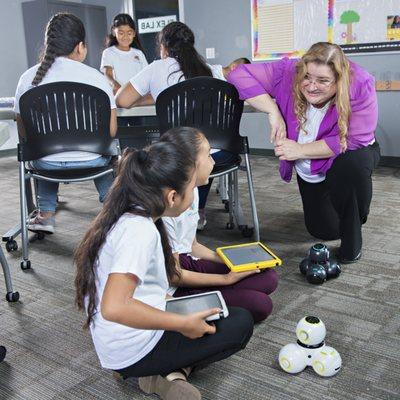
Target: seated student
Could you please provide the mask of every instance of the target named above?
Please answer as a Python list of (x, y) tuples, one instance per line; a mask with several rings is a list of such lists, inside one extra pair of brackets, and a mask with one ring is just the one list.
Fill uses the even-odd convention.
[[(207, 223), (205, 208), (207, 200), (208, 195), (213, 181), (213, 179), (209, 179), (208, 184), (198, 187), (199, 201), (199, 218), (197, 226), (198, 231), (204, 230), (205, 226)], [(233, 60), (229, 65), (224, 67), (221, 65), (212, 65), (210, 66), (213, 72), (213, 77), (226, 81), (228, 74), (240, 65), (245, 64), (251, 64), (250, 60), (244, 57)], [(226, 156), (220, 152), (212, 152), (212, 156), (216, 164), (218, 165), (226, 163)], [(221, 155), (223, 157), (221, 160)]]
[(100, 70), (104, 73), (112, 85), (114, 94), (118, 91), (118, 89), (144, 68), (148, 63), (144, 54), (144, 50), (141, 44), (139, 36), (136, 30), (135, 24), (131, 16), (127, 14), (119, 14), (114, 18), (110, 33), (107, 39), (107, 48), (103, 51)]
[[(76, 16), (66, 13), (58, 13), (51, 18), (47, 25), (45, 37), (45, 49), (40, 63), (29, 69), (21, 76), (16, 90), (14, 111), (17, 115), (18, 132), (22, 138), (24, 134), (24, 128), (19, 113), (19, 100), (23, 93), (32, 88), (39, 85), (61, 81), (66, 81), (83, 83), (98, 87), (107, 93), (110, 99), (111, 108), (110, 135), (114, 136), (117, 130), (116, 107), (111, 89), (106, 79), (99, 71), (83, 64), (87, 51), (85, 44), (85, 30), (83, 24)], [(29, 220), (28, 229), (32, 231), (41, 231), (54, 234), (56, 204), (59, 184), (54, 182), (38, 180), (37, 184), (38, 212)], [(106, 157), (99, 154), (79, 151), (63, 152), (47, 156), (32, 162), (34, 168), (45, 170), (52, 170), (97, 167), (108, 165), (111, 157)], [(102, 203), (114, 178), (109, 173), (94, 180), (99, 196)]]
[[(222, 67), (208, 65), (194, 47), (195, 41), (194, 35), (188, 26), (181, 22), (172, 22), (163, 28), (158, 37), (160, 55), (161, 59), (155, 61), (146, 67), (119, 90), (116, 96), (116, 102), (119, 107), (129, 108), (136, 105), (152, 104), (163, 90), (183, 80), (201, 76), (212, 76), (219, 79), (224, 79), (224, 71)], [(213, 149), (212, 152), (217, 164), (226, 164), (231, 162), (237, 157), (229, 152), (221, 150)], [(202, 192), (200, 207), (203, 211), (209, 190), (209, 187)], [(150, 92), (152, 99), (146, 101), (144, 97)], [(204, 217), (204, 226), (206, 222)]]
[(236, 59), (224, 67), (224, 66), (218, 64), (210, 65), (211, 68), (213, 72), (213, 76), (216, 78), (226, 81), (229, 74), (233, 70), (240, 65), (245, 64), (251, 64), (251, 62), (248, 58), (242, 57), (237, 59)]
[[(170, 293), (178, 297), (215, 290), (221, 291), (227, 305), (242, 307), (250, 311), (255, 322), (260, 322), (270, 315), (273, 305), (269, 295), (276, 290), (278, 282), (278, 275), (274, 269), (268, 269), (262, 272), (258, 270), (239, 273), (231, 272), (227, 266), (223, 264), (216, 252), (197, 242), (196, 235), (197, 222), (199, 218), (198, 209), (199, 198), (196, 187), (194, 191), (194, 200), (191, 206), (179, 216), (174, 218), (168, 217), (163, 218), (164, 223), (167, 228), (173, 253), (182, 270), (181, 274), (190, 279), (190, 284), (185, 287), (171, 288)], [(195, 128), (181, 127), (171, 129), (161, 137), (161, 141), (171, 142), (183, 147), (186, 153), (196, 160), (196, 167), (197, 173), (196, 186), (206, 184), (214, 163), (210, 153), (210, 146), (205, 136)]]
[(197, 51), (194, 46), (195, 41), (193, 33), (188, 26), (181, 22), (171, 22), (161, 30), (158, 36), (159, 50), (161, 59), (153, 62), (144, 68), (119, 90), (116, 95), (116, 102), (119, 107), (129, 108), (142, 103), (142, 99), (148, 94), (152, 95), (148, 104), (154, 103), (160, 93), (167, 88), (186, 79), (202, 76), (213, 77), (213, 71)]
[(185, 274), (178, 271), (169, 243), (162, 217), (178, 217), (193, 201), (193, 193), (196, 182), (195, 162), (182, 148), (172, 143), (158, 143), (142, 150), (126, 149), (120, 162), (118, 174), (102, 209), (91, 225), (77, 249), (75, 256), (77, 271), (75, 282), (76, 290), (76, 305), (87, 312), (86, 326), (90, 328), (96, 351), (102, 366), (115, 371), (124, 377), (140, 377), (139, 386), (145, 393), (156, 393), (164, 400), (187, 400), (202, 399), (199, 391), (187, 382), (186, 378), (192, 367), (203, 366), (226, 358), (244, 348), (252, 335), (253, 321), (247, 310), (233, 307), (229, 309), (229, 316), (210, 324), (205, 321), (206, 317), (215, 314), (218, 308), (187, 315), (180, 315), (165, 311), (167, 291), (170, 284), (181, 286), (190, 284)]

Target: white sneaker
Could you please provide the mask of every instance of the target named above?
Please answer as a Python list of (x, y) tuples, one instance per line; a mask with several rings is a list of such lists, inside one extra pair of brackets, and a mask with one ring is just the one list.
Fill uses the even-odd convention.
[(35, 213), (29, 221), (27, 227), (28, 230), (35, 232), (43, 232), (49, 234), (53, 234), (55, 231), (55, 215), (51, 216), (52, 217), (43, 218), (40, 213), (41, 212), (37, 212), (35, 216)]
[(199, 210), (199, 218), (197, 228), (198, 231), (200, 231), (204, 230), (205, 226), (207, 223), (205, 212)]

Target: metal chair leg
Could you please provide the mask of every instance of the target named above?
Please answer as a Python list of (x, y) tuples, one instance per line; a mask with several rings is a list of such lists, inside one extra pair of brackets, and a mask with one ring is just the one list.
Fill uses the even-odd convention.
[(259, 223), (255, 198), (253, 184), (252, 176), (251, 167), (249, 159), (248, 154), (245, 154), (245, 160), (247, 179), (248, 183), (250, 200), (253, 219), (254, 228), (255, 230), (255, 239), (256, 241), (260, 241)]
[(8, 263), (3, 252), (2, 248), (0, 246), (0, 262), (3, 270), (5, 281), (6, 289), (7, 293), (6, 294), (6, 298), (8, 302), (15, 302), (19, 300), (19, 293), (13, 291), (13, 288), (11, 276)]
[(227, 175), (223, 175), (219, 177), (219, 182), (218, 187), (219, 195), (221, 199), (222, 202), (225, 202), (229, 201), (228, 191), (227, 184)]
[(238, 226), (239, 229), (242, 229), (243, 226), (245, 226), (245, 220), (242, 209), (240, 200), (239, 191), (238, 176), (238, 172), (237, 170), (233, 172), (233, 208), (234, 217)]
[(19, 168), (20, 190), (20, 201), (21, 223), (21, 228), (22, 250), (22, 255), (21, 268), (24, 270), (31, 268), (29, 257), (29, 251), (28, 247), (29, 241), (27, 226), (28, 214), (26, 194), (26, 182), (27, 178), (26, 176), (24, 162), (20, 162)]
[(229, 173), (228, 176), (228, 186), (229, 206), (229, 221), (226, 226), (228, 230), (229, 229), (233, 229), (234, 227), (234, 219), (233, 210), (234, 204), (233, 191), (232, 184), (233, 186), (232, 177), (232, 173)]

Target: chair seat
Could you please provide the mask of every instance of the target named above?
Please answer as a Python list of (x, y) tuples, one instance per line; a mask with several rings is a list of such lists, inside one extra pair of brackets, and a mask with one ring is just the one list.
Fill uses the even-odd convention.
[(30, 173), (39, 175), (47, 178), (60, 180), (79, 179), (89, 178), (103, 172), (112, 171), (112, 166), (110, 165), (100, 167), (96, 167), (81, 169), (75, 169), (53, 170), (45, 170), (33, 169), (29, 168), (28, 170)]
[(240, 156), (241, 155), (236, 155), (235, 159), (228, 163), (223, 164), (215, 165), (211, 173), (211, 175), (213, 175), (220, 174), (233, 168), (241, 166), (240, 165), (242, 160)]

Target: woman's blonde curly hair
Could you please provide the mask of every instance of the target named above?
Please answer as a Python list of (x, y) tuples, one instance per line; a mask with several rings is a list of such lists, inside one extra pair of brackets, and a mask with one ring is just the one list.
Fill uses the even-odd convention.
[(339, 117), (338, 121), (340, 140), (342, 151), (346, 150), (346, 139), (348, 131), (349, 118), (351, 113), (350, 102), (350, 67), (349, 62), (342, 50), (338, 45), (326, 42), (318, 42), (312, 46), (296, 65), (296, 73), (294, 85), (294, 109), (299, 124), (299, 128), (304, 130), (304, 126), (307, 120), (306, 114), (308, 103), (301, 91), (301, 85), (307, 73), (307, 64), (311, 62), (322, 65), (328, 65), (331, 69), (335, 76), (336, 94), (333, 100)]

